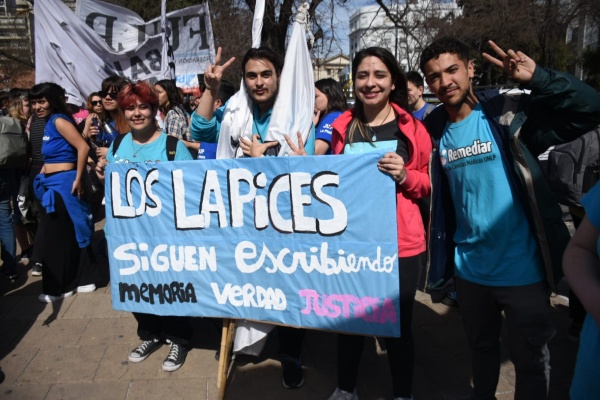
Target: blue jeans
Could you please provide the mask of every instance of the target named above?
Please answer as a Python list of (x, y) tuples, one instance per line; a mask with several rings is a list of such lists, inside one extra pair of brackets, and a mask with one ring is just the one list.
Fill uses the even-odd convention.
[(0, 231), (1, 253), (1, 257), (4, 263), (3, 268), (5, 268), (9, 271), (14, 272), (16, 265), (16, 243), (13, 224), (11, 202), (11, 196), (14, 176), (12, 170), (0, 170)]

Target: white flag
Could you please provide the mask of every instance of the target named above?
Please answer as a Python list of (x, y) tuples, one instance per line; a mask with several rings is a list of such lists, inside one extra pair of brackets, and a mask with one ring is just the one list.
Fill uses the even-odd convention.
[(265, 141), (278, 141), (281, 145), (279, 156), (287, 155), (291, 150), (284, 136), (286, 134), (297, 147), (298, 143), (297, 131), (301, 133), (305, 144), (311, 131), (314, 108), (315, 90), (312, 62), (306, 41), (306, 33), (309, 28), (309, 22), (308, 13), (309, 7), (308, 3), (303, 3), (299, 8), (296, 15), (291, 36), (286, 51), (284, 66), (281, 75), (278, 95), (275, 102)]

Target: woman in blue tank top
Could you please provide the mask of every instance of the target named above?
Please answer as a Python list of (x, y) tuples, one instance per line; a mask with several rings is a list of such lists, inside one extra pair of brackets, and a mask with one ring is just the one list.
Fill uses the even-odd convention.
[(88, 253), (94, 229), (88, 204), (83, 199), (84, 192), (82, 181), (89, 151), (89, 146), (76, 129), (66, 107), (63, 88), (54, 83), (42, 83), (34, 86), (29, 93), (29, 99), (32, 111), (37, 117), (46, 121), (42, 145), (42, 154), (45, 161), (40, 173), (35, 179), (33, 184), (35, 193), (40, 203), (41, 234), (43, 238), (41, 243), (36, 242), (36, 246), (42, 246), (42, 259), (43, 269), (41, 302), (53, 302), (72, 295), (77, 291), (85, 293), (96, 289), (85, 269), (89, 265)]

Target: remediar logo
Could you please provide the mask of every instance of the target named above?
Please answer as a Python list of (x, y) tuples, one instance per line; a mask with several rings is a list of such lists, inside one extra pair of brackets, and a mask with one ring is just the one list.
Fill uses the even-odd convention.
[(480, 140), (475, 140), (472, 145), (467, 146), (459, 148), (454, 150), (448, 148), (447, 155), (448, 161), (452, 162), (468, 157), (484, 154), (492, 152), (492, 142), (490, 141), (482, 143)]

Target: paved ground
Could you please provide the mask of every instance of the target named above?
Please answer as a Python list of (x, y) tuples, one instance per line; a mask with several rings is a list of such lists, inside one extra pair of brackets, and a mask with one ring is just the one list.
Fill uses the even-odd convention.
[[(16, 283), (0, 282), (0, 367), (5, 379), (0, 385), (0, 399), (145, 399), (217, 399), (216, 379), (218, 363), (214, 356), (220, 342), (221, 322), (199, 318), (194, 321), (195, 328), (194, 347), (182, 369), (172, 373), (162, 372), (161, 364), (168, 351), (166, 345), (139, 365), (127, 362), (127, 353), (139, 343), (135, 333), (136, 324), (131, 314), (112, 310), (109, 286), (99, 288), (95, 293), (80, 294), (53, 304), (39, 304), (37, 297), (41, 290), (41, 278), (32, 277), (24, 264), (18, 266), (22, 276)], [(414, 321), (416, 341), (416, 366), (414, 395), (417, 400), (457, 399), (468, 396), (470, 389), (470, 362), (458, 310), (431, 303), (429, 296), (418, 292)], [(303, 356), (306, 382), (299, 390), (286, 390), (281, 387), (279, 364), (275, 359), (276, 335), (270, 338), (262, 358), (237, 358), (229, 377), (226, 399), (326, 399), (335, 388), (335, 334), (312, 331), (306, 337)], [(566, 339), (566, 331), (569, 324), (565, 299), (556, 296), (553, 300), (553, 315), (558, 331), (551, 343), (552, 365), (551, 399), (566, 400), (577, 346)], [(373, 339), (367, 342), (361, 367), (358, 393), (362, 400), (391, 398), (389, 375), (385, 354)], [(497, 396), (501, 400), (513, 399), (515, 371), (505, 355)]]

